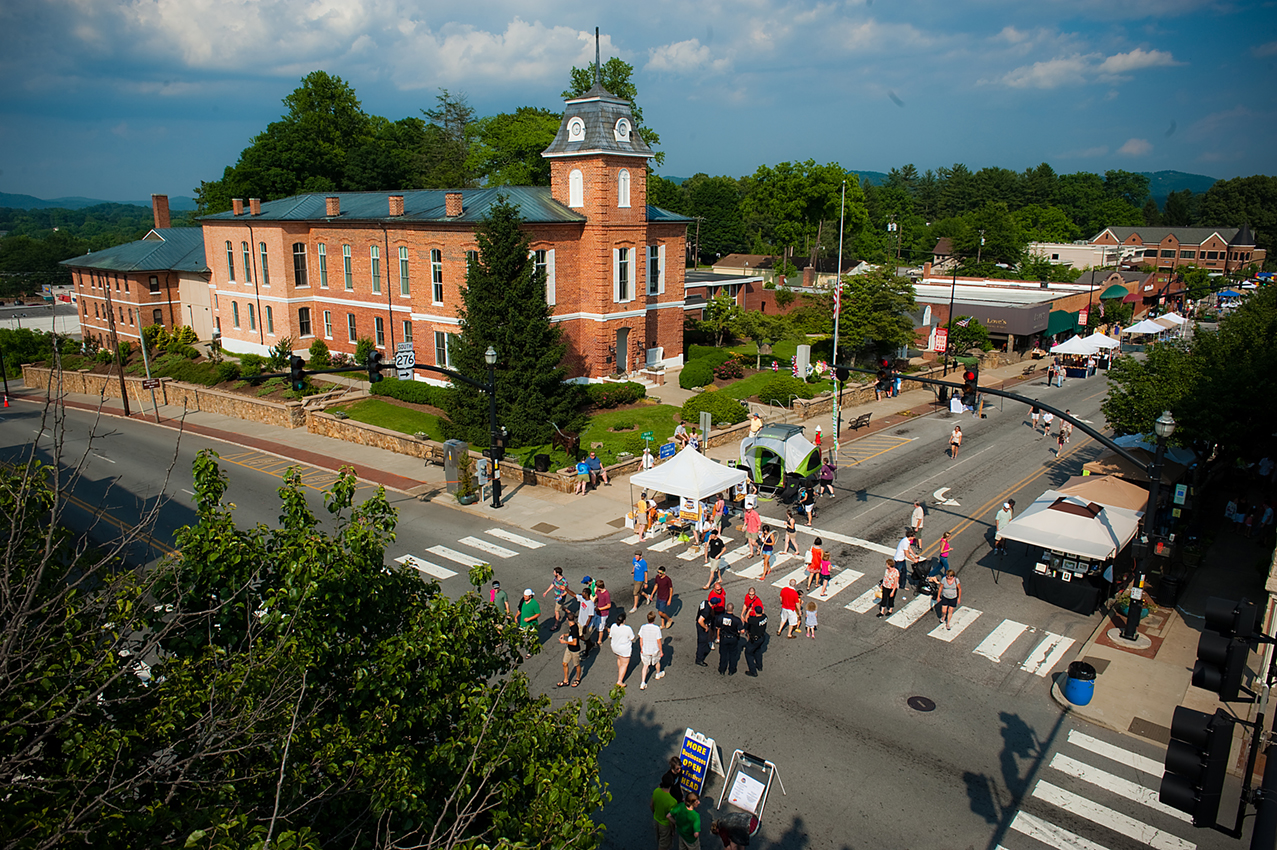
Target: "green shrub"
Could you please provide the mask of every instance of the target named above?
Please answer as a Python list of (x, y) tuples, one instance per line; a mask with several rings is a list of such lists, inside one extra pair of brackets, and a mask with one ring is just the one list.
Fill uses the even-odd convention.
[(679, 376), (679, 386), (684, 389), (690, 389), (707, 385), (713, 382), (713, 371), (714, 365), (707, 358), (689, 361), (683, 368)]
[(132, 344), (128, 341), (120, 341), (118, 346), (119, 354), (121, 361), (126, 361), (131, 353), (132, 351)]
[(687, 362), (698, 360), (709, 359), (714, 366), (720, 365), (733, 355), (728, 349), (711, 346), (691, 345), (688, 347), (687, 358)]
[(323, 340), (316, 338), (309, 348), (309, 359), (308, 364), (311, 369), (318, 369), (329, 368), (331, 361), (331, 357), (329, 348)]
[(646, 391), (644, 386), (635, 382), (609, 383), (591, 384), (586, 386), (585, 392), (589, 402), (594, 407), (600, 409), (608, 409), (623, 405), (632, 404), (645, 397)]
[(744, 378), (744, 369), (740, 359), (733, 357), (715, 368), (712, 372), (716, 378), (725, 380), (736, 379)]
[(285, 388), (289, 386), (288, 382), (283, 378), (279, 377), (275, 377), (266, 380), (256, 394), (259, 398), (270, 394), (275, 391)]
[(620, 420), (612, 424), (611, 430), (617, 432), (631, 430), (635, 427), (634, 422), (627, 420)]
[(279, 371), (289, 366), (293, 345), (293, 341), (291, 337), (284, 337), (271, 349), (268, 358), (268, 365), (272, 371)]
[(382, 395), (410, 403), (427, 405), (446, 410), (449, 391), (447, 387), (442, 387), (423, 382), (407, 380), (403, 381), (387, 376), (380, 382), (371, 385), (370, 390), (373, 395)]
[(182, 382), (207, 386), (213, 386), (220, 382), (215, 366), (208, 363), (197, 363), (177, 355), (170, 354), (156, 361), (153, 368), (153, 375), (157, 377), (169, 377)]
[(357, 341), (354, 357), (355, 365), (363, 366), (367, 364), (368, 355), (375, 350), (376, 346), (373, 339), (366, 337), (360, 337)]
[(159, 349), (166, 349), (170, 338), (166, 329), (161, 324), (153, 324), (142, 328), (141, 333), (143, 341), (152, 351)]
[(58, 343), (59, 351), (62, 355), (79, 355), (82, 351), (82, 343), (78, 340), (68, 336), (59, 337)]
[(241, 372), (238, 364), (229, 361), (225, 361), (216, 365), (214, 371), (219, 383), (234, 381), (240, 377)]
[(240, 374), (246, 377), (251, 377), (262, 373), (265, 369), (267, 361), (263, 356), (253, 353), (239, 354)]
[(176, 353), (189, 360), (196, 360), (201, 356), (200, 351), (192, 346), (184, 346), (177, 349)]
[(95, 360), (99, 363), (105, 364), (112, 362), (114, 358), (112, 352), (108, 349), (100, 349), (95, 356)]
[(86, 367), (85, 358), (77, 354), (63, 356), (61, 362), (64, 371), (74, 371)]
[(184, 346), (189, 346), (199, 341), (198, 336), (190, 326), (183, 325), (175, 328), (170, 335), (171, 345)]
[(758, 393), (759, 401), (768, 404), (779, 404), (788, 408), (794, 396), (799, 398), (808, 399), (814, 397), (819, 391), (819, 387), (805, 382), (790, 375), (782, 375), (778, 374), (762, 386)]
[(724, 422), (735, 424), (745, 420), (747, 412), (738, 401), (723, 393), (701, 393), (687, 400), (682, 407), (681, 414), (682, 419), (691, 422), (697, 422), (701, 411), (708, 411), (715, 423)]

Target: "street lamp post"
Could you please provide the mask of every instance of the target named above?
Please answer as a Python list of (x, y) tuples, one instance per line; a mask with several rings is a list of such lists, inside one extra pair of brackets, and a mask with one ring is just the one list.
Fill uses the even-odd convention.
[(1127, 618), (1121, 636), (1125, 640), (1134, 641), (1138, 638), (1137, 629), (1143, 606), (1143, 590), (1149, 563), (1155, 552), (1155, 539), (1157, 531), (1157, 512), (1166, 440), (1173, 434), (1176, 424), (1170, 412), (1166, 411), (1153, 423), (1157, 441), (1153, 462), (1149, 468), (1150, 481), (1148, 506), (1144, 515), (1144, 551), (1137, 565), (1136, 579), (1132, 586)]
[(484, 359), (488, 367), (488, 385), (486, 389), (489, 396), (490, 432), (490, 448), (489, 453), (492, 466), (490, 476), (492, 491), (492, 508), (501, 508), (501, 489), (499, 463), (503, 450), (498, 448), (499, 438), (496, 407), (495, 365), (497, 361), (497, 353), (494, 347), (489, 345), (484, 354)]

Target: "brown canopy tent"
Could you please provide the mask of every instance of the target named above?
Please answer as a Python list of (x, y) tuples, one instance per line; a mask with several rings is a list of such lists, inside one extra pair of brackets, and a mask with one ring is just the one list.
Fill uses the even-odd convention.
[(1073, 477), (1057, 490), (1062, 494), (1077, 497), (1105, 506), (1112, 506), (1140, 512), (1145, 510), (1149, 494), (1146, 488), (1114, 475), (1089, 475)]

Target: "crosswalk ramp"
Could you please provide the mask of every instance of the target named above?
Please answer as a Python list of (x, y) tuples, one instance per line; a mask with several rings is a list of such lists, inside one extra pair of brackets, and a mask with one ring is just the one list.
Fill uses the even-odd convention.
[(997, 847), (1001, 850), (1027, 850), (1044, 846), (1077, 850), (1099, 850), (1136, 845), (1164, 850), (1195, 850), (1191, 817), (1158, 801), (1158, 787), (1163, 767), (1159, 761), (1072, 729), (1041, 771), (1031, 789), (1007, 825)]
[(456, 577), (461, 569), (468, 570), (472, 567), (484, 563), (499, 563), (516, 557), (525, 550), (541, 549), (546, 544), (498, 527), (484, 530), (484, 536), (468, 535), (456, 541), (455, 547), (439, 544), (426, 548), (422, 554), (408, 553), (395, 558), (396, 562), (412, 568), (431, 578), (441, 581)]

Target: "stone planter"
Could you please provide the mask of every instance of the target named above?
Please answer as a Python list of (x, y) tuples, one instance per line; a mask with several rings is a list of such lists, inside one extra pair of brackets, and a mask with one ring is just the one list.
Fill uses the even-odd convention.
[(456, 498), (459, 504), (463, 505), (470, 505), (476, 503), (479, 499), (479, 494), (474, 493), (463, 496), (457, 496)]

